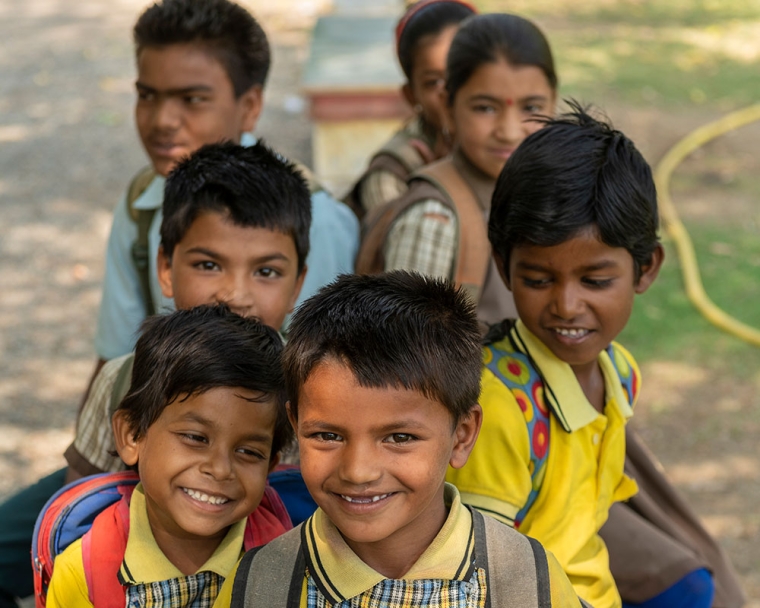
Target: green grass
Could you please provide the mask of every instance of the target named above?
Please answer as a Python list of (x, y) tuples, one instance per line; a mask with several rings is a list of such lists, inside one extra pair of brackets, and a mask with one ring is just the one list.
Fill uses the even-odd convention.
[(757, 66), (760, 59), (760, 0), (589, 0), (582, 2), (563, 0), (483, 0), (478, 3), (483, 10), (513, 11), (538, 20), (552, 44), (561, 84), (561, 94), (599, 102), (613, 100), (636, 104), (675, 107), (686, 105), (704, 106), (726, 111), (760, 100), (760, 80), (757, 76)]
[[(683, 289), (680, 267), (672, 243), (666, 243), (666, 262), (658, 279), (648, 292), (638, 298), (630, 322), (619, 339), (642, 361), (667, 359), (685, 361), (714, 369), (729, 370), (741, 378), (751, 378), (757, 374), (760, 361), (760, 349), (717, 329), (706, 320), (688, 300)], [(736, 318), (760, 329), (760, 239), (756, 230), (691, 224), (687, 227), (694, 242), (706, 291), (717, 305)]]

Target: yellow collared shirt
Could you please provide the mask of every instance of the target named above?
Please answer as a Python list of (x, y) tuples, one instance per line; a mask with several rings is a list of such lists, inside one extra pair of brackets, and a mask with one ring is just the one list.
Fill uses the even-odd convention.
[[(139, 483), (132, 496), (130, 504), (130, 527), (124, 559), (119, 576), (128, 585), (144, 584), (185, 577), (166, 557), (157, 545), (149, 524), (144, 493)], [(55, 560), (53, 575), (49, 586), (46, 605), (50, 608), (92, 608), (86, 581), (82, 553), (82, 540), (78, 539), (63, 551)], [(242, 520), (232, 526), (218, 548), (198, 572), (210, 571), (224, 578), (234, 567), (241, 554), (246, 520)]]
[[(570, 366), (559, 359), (518, 320), (517, 330), (530, 355), (556, 398), (553, 404), (559, 415), (550, 415), (550, 443), (545, 475), (537, 498), (520, 526), (520, 531), (535, 538), (554, 554), (572, 582), (578, 595), (597, 608), (620, 608), (621, 601), (609, 568), (608, 552), (598, 532), (606, 520), (611, 503), (629, 498), (637, 492), (636, 483), (623, 473), (625, 454), (625, 424), (633, 412), (608, 354), (603, 351), (598, 357), (605, 381), (605, 414), (598, 413), (586, 398)], [(458, 470), (449, 469), (446, 480), (458, 486), (464, 501), (510, 524), (525, 503), (531, 490), (530, 449), (526, 420), (512, 392), (488, 369), (484, 367), (480, 403), (485, 414), (479, 438), (466, 465)], [(640, 378), (636, 364), (627, 352), (618, 347), (628, 363)]]

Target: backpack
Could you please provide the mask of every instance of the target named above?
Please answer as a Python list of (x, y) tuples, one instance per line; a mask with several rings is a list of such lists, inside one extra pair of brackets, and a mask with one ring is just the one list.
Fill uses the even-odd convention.
[[(132, 470), (116, 473), (107, 473), (86, 477), (64, 487), (50, 498), (38, 516), (32, 539), (32, 559), (36, 608), (45, 608), (48, 587), (53, 573), (55, 558), (77, 539), (82, 538), (82, 554), (90, 601), (98, 608), (119, 608), (124, 605), (123, 588), (116, 577), (124, 557), (129, 527), (129, 500), (140, 478)], [(285, 508), (276, 492), (267, 486), (259, 507), (248, 517), (244, 538), (244, 546), (246, 550), (268, 542), (292, 527)]]
[[(491, 329), (485, 340), (485, 366), (504, 384), (510, 389), (524, 415), (529, 436), (530, 456), (531, 490), (525, 504), (515, 517), (514, 526), (517, 530), (537, 498), (545, 477), (550, 441), (550, 411), (564, 424), (559, 413), (553, 405), (551, 398), (545, 399), (545, 382), (516, 329), (514, 320), (506, 320)], [(638, 377), (632, 367), (627, 363), (622, 348), (613, 342), (606, 349), (630, 403), (634, 403), (639, 387)]]
[[(149, 265), (150, 261), (149, 246), (149, 234), (152, 223), (158, 209), (137, 209), (134, 205), (136, 201), (147, 189), (154, 179), (158, 175), (151, 166), (145, 166), (135, 175), (128, 186), (126, 199), (128, 215), (137, 227), (138, 234), (131, 248), (131, 258), (137, 271), (144, 304), (146, 308), (146, 316), (151, 316), (157, 312), (151, 295)], [(325, 189), (310, 170), (298, 162), (294, 163), (306, 182), (311, 196)]]
[[(478, 566), (486, 570), (488, 579), (487, 608), (518, 605), (522, 608), (550, 608), (552, 604), (548, 563), (545, 550), (537, 540), (518, 533), (507, 526), (471, 508), (475, 549), (474, 554)], [(247, 552), (240, 562), (234, 579), (231, 600), (231, 608), (251, 608), (265, 607), (299, 608), (308, 551), (306, 536), (314, 533), (308, 520), (273, 543)], [(579, 598), (578, 607), (589, 608), (587, 604)]]
[(440, 200), (458, 217), (458, 247), (453, 278), (456, 285), (463, 287), (474, 301), (479, 302), (491, 257), (491, 249), (484, 220), (484, 212), (480, 207), (473, 191), (458, 171), (452, 167), (453, 160), (449, 157), (426, 166), (412, 175), (410, 182), (418, 180), (425, 184), (372, 211), (365, 218), (362, 240), (355, 264), (357, 274), (376, 274), (384, 271), (385, 265), (383, 249), (395, 220), (404, 212), (419, 202), (428, 198)]

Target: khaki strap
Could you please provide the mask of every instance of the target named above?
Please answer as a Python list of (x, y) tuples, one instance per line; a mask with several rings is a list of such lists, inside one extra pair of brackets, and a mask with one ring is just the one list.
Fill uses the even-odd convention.
[(491, 256), (491, 248), (488, 238), (485, 220), (485, 211), (480, 207), (473, 191), (453, 165), (451, 159), (447, 158), (427, 166), (417, 173), (440, 187), (443, 192), (447, 193), (458, 217), (459, 232), (457, 258), (454, 280), (455, 284), (464, 288), (469, 294), (475, 303), (479, 302)]
[(115, 412), (128, 391), (131, 383), (134, 361), (134, 353), (132, 353), (123, 363), (118, 372), (111, 390), (110, 405), (110, 410), (111, 415)]
[(152, 315), (156, 313), (150, 289), (150, 277), (149, 233), (156, 209), (136, 209), (133, 204), (146, 190), (157, 174), (153, 168), (148, 166), (138, 172), (129, 185), (127, 193), (127, 204), (130, 217), (137, 224), (138, 234), (132, 245), (131, 253), (134, 265), (137, 271), (147, 315)]

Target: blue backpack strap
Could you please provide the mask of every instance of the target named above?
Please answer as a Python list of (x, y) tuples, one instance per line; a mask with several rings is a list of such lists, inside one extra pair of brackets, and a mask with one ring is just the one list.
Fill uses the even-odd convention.
[(607, 353), (620, 380), (621, 384), (627, 395), (629, 404), (633, 406), (639, 391), (640, 385), (640, 379), (630, 356), (621, 346), (613, 342), (606, 349)]
[(549, 450), (550, 428), (549, 410), (544, 399), (544, 382), (528, 356), (517, 350), (508, 337), (504, 337), (502, 340), (488, 344), (484, 348), (484, 364), (513, 394), (525, 418), (529, 438), (530, 456), (531, 490), (525, 503), (514, 519), (514, 527), (518, 528), (536, 499), (541, 488), (545, 476)]

